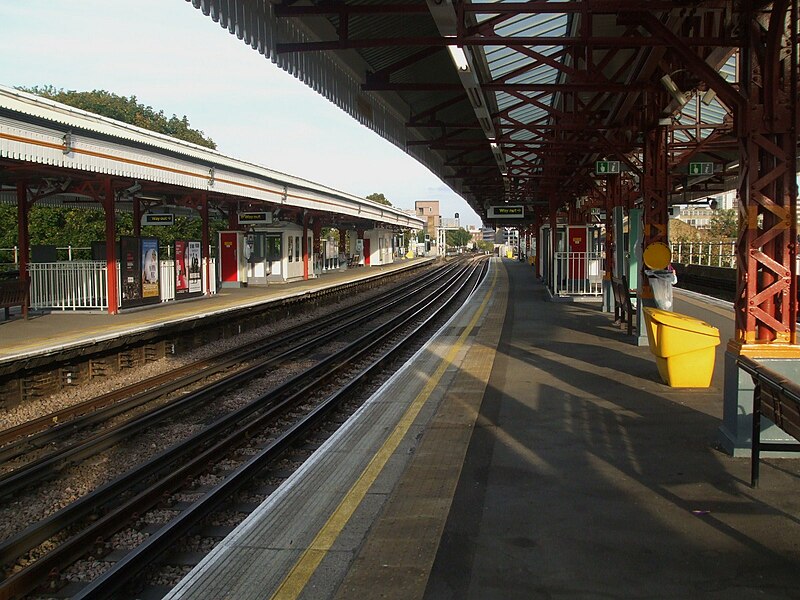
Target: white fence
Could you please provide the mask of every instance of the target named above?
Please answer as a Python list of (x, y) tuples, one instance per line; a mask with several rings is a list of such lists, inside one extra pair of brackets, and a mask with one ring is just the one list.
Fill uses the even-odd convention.
[(105, 261), (72, 261), (70, 262), (42, 263), (31, 263), (28, 267), (31, 280), (30, 295), (30, 307), (34, 309), (47, 308), (65, 310), (90, 309), (108, 309), (107, 276), (107, 266)]
[(554, 281), (554, 294), (562, 296), (597, 296), (602, 295), (603, 259), (602, 252), (556, 252), (554, 257), (553, 272), (555, 276)]
[[(107, 266), (105, 261), (72, 261), (51, 263), (32, 263), (28, 265), (31, 282), (31, 294), (30, 307), (34, 309), (51, 309), (60, 310), (97, 309), (104, 310), (108, 309)], [(160, 286), (161, 302), (175, 301), (175, 277), (173, 260), (162, 260), (160, 264)], [(203, 278), (203, 289), (209, 289), (211, 294), (216, 294), (216, 262), (212, 259), (210, 263), (211, 280), (207, 283), (204, 267), (201, 271)], [(121, 290), (120, 270), (118, 264), (118, 290)], [(118, 295), (119, 308), (122, 295)]]
[(689, 264), (732, 268), (736, 268), (735, 241), (717, 241), (715, 242), (675, 242), (671, 244), (672, 252), (672, 262), (682, 264)]

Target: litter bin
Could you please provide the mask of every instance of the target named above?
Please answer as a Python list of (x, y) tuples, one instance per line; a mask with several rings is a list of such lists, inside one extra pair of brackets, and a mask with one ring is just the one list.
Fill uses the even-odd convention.
[(720, 342), (718, 329), (698, 319), (669, 311), (645, 306), (643, 312), (650, 350), (655, 356), (659, 373), (663, 381), (671, 387), (688, 387), (705, 388), (710, 386), (715, 360), (715, 348)]
[(673, 302), (673, 292), (672, 287), (676, 282), (676, 276), (674, 270), (662, 269), (655, 270), (645, 270), (645, 273), (648, 277), (657, 307), (663, 310), (672, 310)]

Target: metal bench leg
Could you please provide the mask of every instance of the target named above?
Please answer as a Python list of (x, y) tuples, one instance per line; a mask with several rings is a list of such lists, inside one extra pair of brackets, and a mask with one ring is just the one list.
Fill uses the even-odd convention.
[(761, 408), (760, 387), (757, 383), (753, 396), (752, 428), (751, 445), (751, 488), (758, 488), (759, 468), (760, 440), (760, 428)]

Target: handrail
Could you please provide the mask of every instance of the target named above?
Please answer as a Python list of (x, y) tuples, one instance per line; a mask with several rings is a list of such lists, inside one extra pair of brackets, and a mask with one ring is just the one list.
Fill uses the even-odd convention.
[(751, 487), (758, 487), (760, 452), (764, 450), (769, 451), (800, 452), (800, 444), (791, 441), (769, 442), (761, 442), (761, 419), (762, 415), (768, 418), (780, 429), (800, 442), (800, 385), (748, 357), (740, 356), (737, 360), (737, 366), (750, 375), (755, 385), (753, 396), (751, 451)]

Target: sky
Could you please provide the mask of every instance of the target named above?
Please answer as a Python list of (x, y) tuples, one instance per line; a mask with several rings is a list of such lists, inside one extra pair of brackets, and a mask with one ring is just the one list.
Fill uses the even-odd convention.
[(170, 115), (186, 116), (192, 126), (214, 140), (219, 152), (362, 197), (381, 192), (396, 208), (413, 208), (415, 200), (439, 200), (441, 214), (448, 218), (459, 212), (462, 226), (480, 224), (480, 220), (468, 204), (425, 167), (265, 58), (184, 0), (7, 0), (0, 2), (0, 84), (13, 87), (50, 85), (68, 90), (86, 91), (100, 89), (126, 96), (136, 95), (138, 101)]

